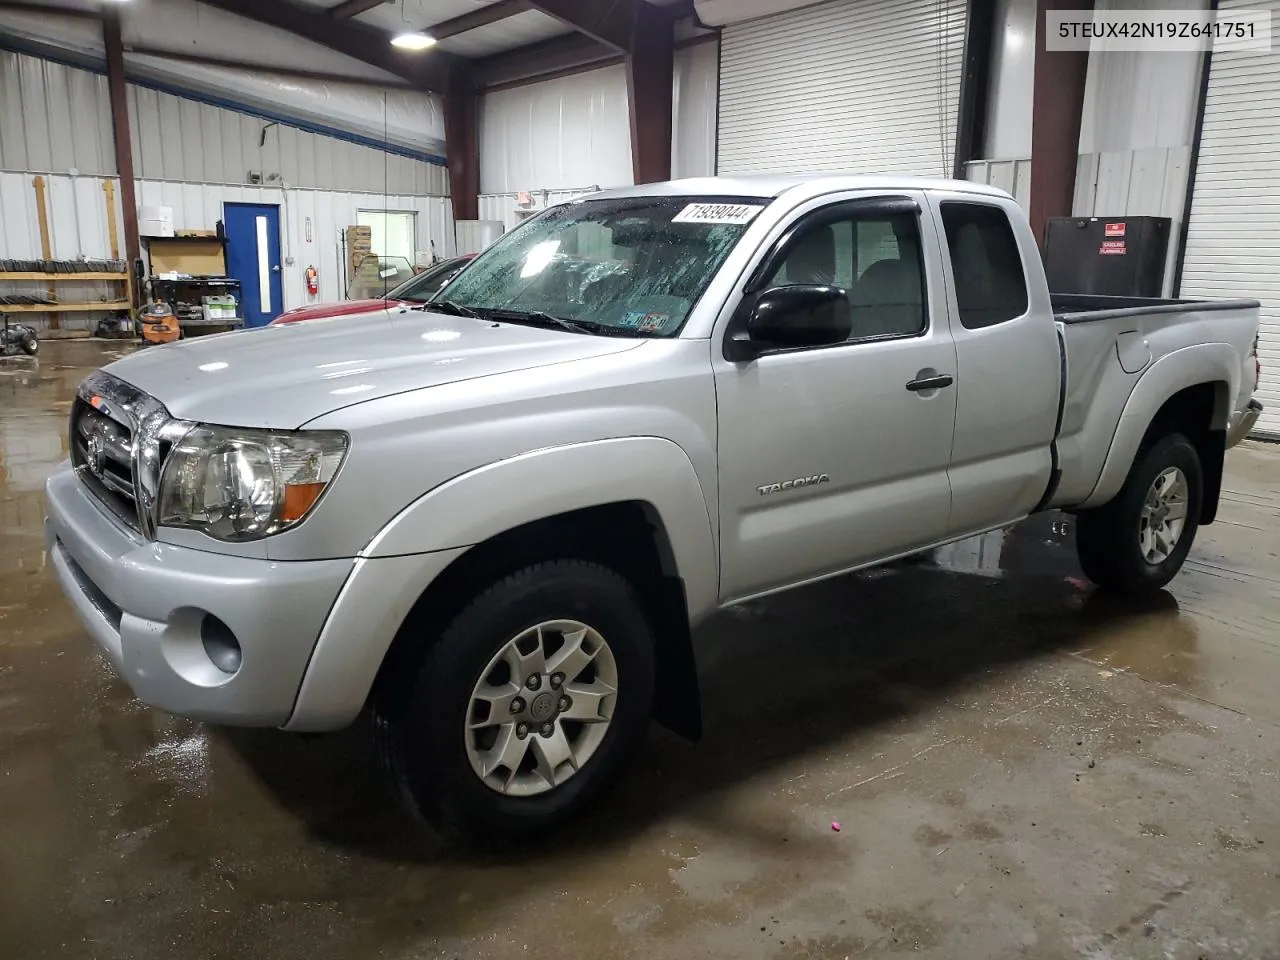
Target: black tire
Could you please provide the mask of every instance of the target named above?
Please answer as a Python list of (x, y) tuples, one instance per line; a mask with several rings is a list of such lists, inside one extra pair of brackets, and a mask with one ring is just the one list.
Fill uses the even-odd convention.
[[(459, 613), (428, 648), (415, 675), (382, 688), (374, 700), (373, 726), (380, 762), (409, 811), (445, 837), (483, 846), (527, 837), (553, 829), (589, 806), (616, 780), (641, 743), (650, 719), (654, 680), (654, 643), (649, 619), (629, 582), (609, 568), (579, 560), (557, 560), (530, 565), (483, 590)], [(618, 673), (618, 690), (612, 721), (603, 741), (578, 772), (547, 792), (527, 797), (506, 796), (487, 786), (472, 769), (463, 736), (473, 688), (491, 659), (509, 640), (538, 623), (556, 619), (576, 619), (597, 629), (612, 651)]]
[[(1124, 485), (1114, 499), (1103, 507), (1079, 514), (1077, 528), (1077, 552), (1084, 574), (1101, 588), (1120, 595), (1137, 596), (1161, 590), (1179, 572), (1193, 543), (1198, 526), (1203, 497), (1203, 471), (1197, 450), (1184, 435), (1175, 433), (1164, 436), (1141, 451)], [(1149, 563), (1140, 548), (1141, 513), (1147, 495), (1156, 479), (1171, 466), (1180, 469), (1187, 480), (1187, 518), (1174, 548), (1161, 563)]]
[(39, 348), (38, 340), (34, 336), (23, 341), (22, 348), (28, 356), (33, 356), (37, 355)]

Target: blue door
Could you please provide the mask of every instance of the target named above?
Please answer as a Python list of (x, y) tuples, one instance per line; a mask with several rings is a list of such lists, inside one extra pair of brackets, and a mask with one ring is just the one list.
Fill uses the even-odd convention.
[(279, 207), (275, 205), (235, 203), (224, 203), (224, 225), (227, 239), (226, 258), (228, 275), (240, 281), (241, 311), (248, 327), (263, 326), (283, 312), (283, 296)]

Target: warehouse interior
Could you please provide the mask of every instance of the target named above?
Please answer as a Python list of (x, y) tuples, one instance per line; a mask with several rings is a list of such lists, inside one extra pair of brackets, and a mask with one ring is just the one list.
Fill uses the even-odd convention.
[[(1259, 958), (1280, 955), (1277, 682), (1280, 672), (1280, 56), (1271, 50), (1053, 50), (1044, 27), (1053, 11), (1276, 15), (1277, 0), (0, 0), (0, 819), (0, 925), (10, 957), (512, 957), (924, 957)], [(1225, 456), (1217, 523), (1203, 527), (1179, 577), (1152, 599), (1118, 600), (1092, 588), (1075, 558), (1077, 515), (1054, 510), (892, 563), (731, 605), (694, 631), (704, 737), (695, 745), (654, 724), (617, 788), (580, 819), (534, 843), (471, 851), (442, 840), (401, 812), (370, 752), (372, 719), (324, 736), (209, 724), (142, 705), (95, 647), (60, 588), (46, 539), (46, 481), (69, 456), (68, 423), (83, 380), (106, 365), (167, 343), (366, 311), (369, 342), (415, 283), (447, 284), (494, 243), (550, 209), (603, 191), (680, 179), (707, 186), (763, 174), (925, 176), (1006, 190), (1030, 221), (1051, 293), (1257, 303), (1256, 424)]]

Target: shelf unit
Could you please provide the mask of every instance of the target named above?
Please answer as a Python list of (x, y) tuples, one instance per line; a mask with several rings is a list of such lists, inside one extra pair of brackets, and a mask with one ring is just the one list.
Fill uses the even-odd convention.
[(90, 303), (20, 304), (12, 305), (0, 304), (0, 313), (66, 313), (126, 310), (130, 309), (130, 303), (125, 300)]
[[(129, 275), (124, 272), (14, 272), (0, 272), (0, 283), (9, 282), (41, 283), (46, 285), (62, 282), (96, 282), (107, 281), (124, 285), (126, 295), (131, 285)], [(50, 314), (127, 311), (132, 308), (129, 299), (117, 299), (109, 301), (87, 302), (82, 301), (33, 304), (0, 304), (0, 313), (17, 314)]]

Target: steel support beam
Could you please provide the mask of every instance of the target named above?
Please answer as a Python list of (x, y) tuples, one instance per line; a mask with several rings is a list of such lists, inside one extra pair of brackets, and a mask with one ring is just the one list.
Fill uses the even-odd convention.
[(1050, 10), (1069, 9), (1083, 14), (1093, 9), (1093, 0), (1037, 0), (1036, 43), (1034, 61), (1030, 205), (1029, 219), (1036, 239), (1043, 247), (1047, 219), (1071, 215), (1076, 175), (1080, 131), (1088, 58), (1088, 51), (1046, 51), (1047, 32), (1046, 15)]
[(480, 185), (478, 122), (478, 95), (471, 90), (455, 90), (444, 97), (445, 137), (451, 201), (455, 221), (479, 219), (478, 200)]
[[(106, 88), (111, 106), (111, 139), (115, 144), (115, 172), (120, 179), (120, 216), (124, 221), (124, 255), (129, 276), (137, 276), (134, 266), (142, 256), (142, 242), (138, 234), (138, 192), (133, 180), (133, 139), (129, 134), (129, 109), (128, 88), (124, 80), (124, 45), (120, 38), (120, 15), (117, 9), (102, 9), (102, 45), (106, 50)], [(128, 288), (132, 295), (138, 293), (131, 282)]]
[(968, 0), (963, 70), (959, 95), (956, 142), (952, 176), (956, 179), (964, 179), (968, 162), (980, 157), (985, 134), (991, 60), (994, 39), (996, 0)]
[(465, 69), (465, 61), (443, 51), (435, 50), (413, 55), (392, 48), (385, 33), (358, 22), (338, 21), (289, 0), (199, 0), (205, 4), (250, 20), (284, 30), (362, 62), (378, 67), (403, 79), (420, 89), (447, 94), (459, 71)]
[(671, 179), (671, 160), (673, 120), (674, 42), (674, 21), (667, 12), (651, 4), (643, 4), (634, 30), (632, 50), (627, 57), (627, 79), (634, 181), (638, 184), (664, 181)]
[(532, 8), (527, 0), (498, 0), (485, 6), (427, 27), (425, 31), (438, 40), (444, 39), (471, 31), (528, 11)]
[(642, 0), (530, 0), (533, 7), (582, 33), (623, 53), (629, 53), (634, 47), (636, 26), (643, 9), (651, 5)]
[(6, 11), (37, 14), (43, 16), (59, 16), (73, 18), (98, 20), (102, 15), (101, 11), (81, 8), (61, 7), (50, 6), (44, 3), (31, 2), (31, 0), (0, 0), (0, 11)]
[(328, 9), (328, 15), (335, 19), (348, 19), (394, 0), (343, 0), (345, 1)]
[(567, 34), (479, 59), (473, 62), (473, 73), (477, 87), (487, 89), (511, 87), (623, 61), (623, 54), (582, 34)]
[(102, 21), (115, 157), (120, 185), (120, 199), (125, 238), (127, 270), (131, 277), (135, 275), (135, 265), (141, 256), (136, 189), (134, 175), (126, 83), (119, 13), (115, 8), (104, 8)]

